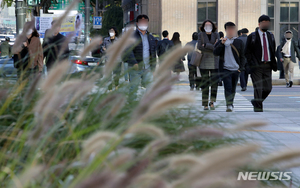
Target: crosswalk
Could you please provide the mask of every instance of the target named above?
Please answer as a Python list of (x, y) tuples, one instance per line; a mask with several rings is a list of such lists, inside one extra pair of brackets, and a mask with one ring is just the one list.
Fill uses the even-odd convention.
[[(253, 107), (250, 101), (248, 100), (243, 96), (239, 93), (237, 92), (235, 96), (234, 103), (234, 111), (232, 112), (253, 112)], [(200, 110), (203, 110), (202, 103), (201, 104), (202, 98), (202, 92), (200, 91), (189, 91), (189, 85), (184, 83), (179, 83), (181, 84), (176, 84), (174, 87), (175, 90), (181, 92), (193, 92), (195, 95), (196, 100), (195, 107)], [(224, 89), (223, 85), (218, 87), (217, 100), (215, 104), (216, 107), (215, 111), (218, 112), (225, 112), (226, 110), (226, 105), (225, 100)]]

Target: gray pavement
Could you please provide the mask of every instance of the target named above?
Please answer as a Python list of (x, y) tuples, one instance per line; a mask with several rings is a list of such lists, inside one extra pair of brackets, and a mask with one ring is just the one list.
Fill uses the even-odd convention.
[[(226, 112), (224, 92), (224, 88), (219, 85), (215, 111), (210, 111), (207, 116), (214, 119), (219, 118), (224, 120), (228, 119), (228, 123), (222, 123), (223, 126), (232, 126), (232, 121), (237, 123), (249, 120), (260, 120), (268, 122), (268, 125), (251, 131), (244, 131), (243, 134), (250, 142), (256, 142), (262, 144), (264, 151), (277, 151), (281, 149), (294, 148), (300, 148), (300, 86), (294, 86), (291, 88), (287, 88), (283, 85), (279, 85), (273, 86), (273, 89), (269, 97), (264, 101), (264, 112), (261, 113), (253, 112), (253, 108), (250, 101), (253, 99), (253, 88), (250, 81), (247, 91), (242, 92), (240, 86), (237, 87), (237, 92), (234, 103), (234, 112), (230, 113)], [(203, 111), (203, 107), (201, 105), (201, 91), (189, 91), (189, 86), (187, 76), (187, 72), (181, 73), (181, 82), (175, 85), (174, 87), (176, 91), (186, 91), (195, 93), (196, 97), (196, 101), (194, 105), (198, 110)], [(294, 176), (300, 179), (300, 167), (292, 169)]]

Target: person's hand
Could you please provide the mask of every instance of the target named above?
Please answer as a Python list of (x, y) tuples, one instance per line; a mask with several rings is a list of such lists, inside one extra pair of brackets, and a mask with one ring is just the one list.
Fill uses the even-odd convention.
[(206, 44), (202, 44), (203, 48), (205, 45)]
[(106, 49), (107, 48), (103, 47), (103, 50), (106, 51)]
[(283, 58), (280, 58), (280, 61), (283, 62)]
[(27, 47), (27, 42), (23, 42), (24, 47)]
[(139, 66), (138, 68), (138, 64), (136, 64), (133, 66), (134, 70), (138, 70)]
[(224, 44), (226, 42), (227, 38), (223, 38), (222, 40), (222, 44)]
[(242, 71), (238, 70), (239, 73)]

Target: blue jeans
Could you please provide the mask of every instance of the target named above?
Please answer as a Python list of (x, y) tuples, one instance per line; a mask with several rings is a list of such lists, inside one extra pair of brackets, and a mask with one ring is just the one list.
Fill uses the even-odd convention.
[(224, 69), (222, 76), (223, 81), (224, 85), (225, 93), (226, 102), (226, 106), (231, 105), (233, 105), (234, 98), (236, 93), (236, 89), (240, 73), (237, 71), (231, 71)]
[(153, 75), (150, 69), (136, 70), (134, 70), (131, 66), (130, 68), (129, 75), (130, 89), (129, 93), (130, 97), (130, 99), (135, 99), (137, 96), (137, 92), (140, 84), (144, 87), (146, 88), (149, 83), (151, 83), (153, 79)]

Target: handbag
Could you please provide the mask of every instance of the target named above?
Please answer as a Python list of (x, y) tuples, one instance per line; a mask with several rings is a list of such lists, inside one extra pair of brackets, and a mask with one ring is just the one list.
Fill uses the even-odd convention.
[[(190, 64), (195, 66), (198, 67), (200, 66), (203, 56), (202, 52), (197, 48), (198, 44), (198, 41), (195, 46), (195, 48), (193, 52), (192, 53), (191, 62)], [(203, 33), (201, 33), (201, 39), (202, 43), (204, 42)]]

